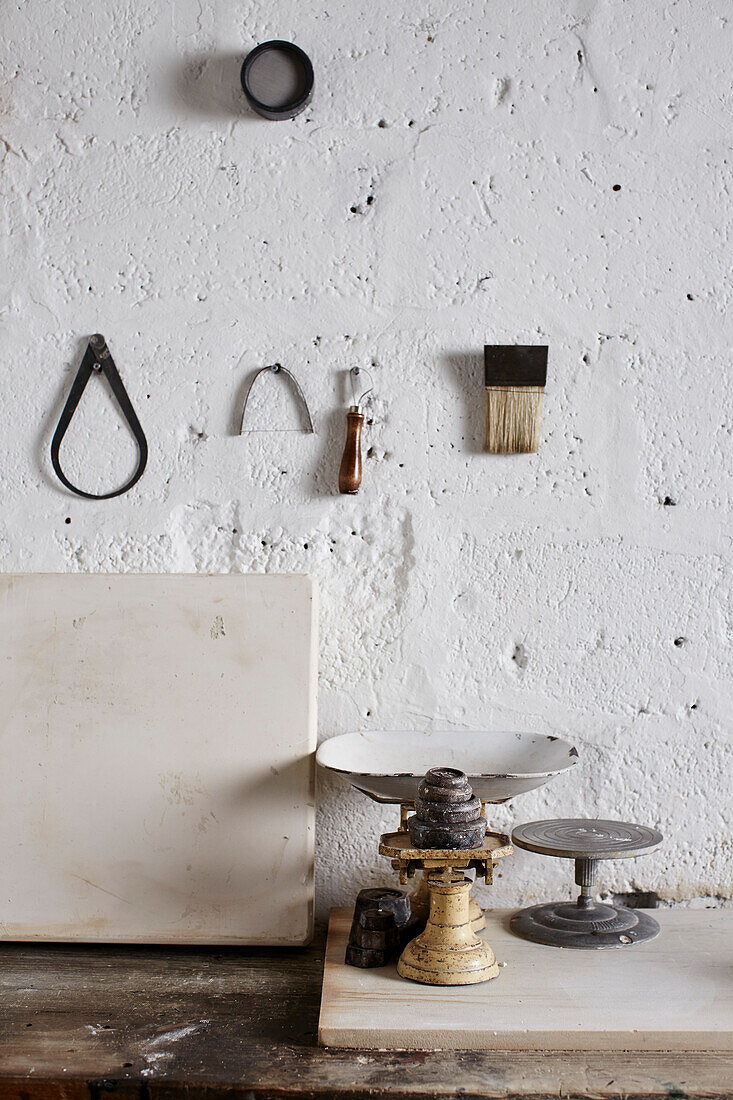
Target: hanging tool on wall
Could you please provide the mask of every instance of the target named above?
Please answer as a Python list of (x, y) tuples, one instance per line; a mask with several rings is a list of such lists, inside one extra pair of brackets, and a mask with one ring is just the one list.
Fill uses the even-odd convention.
[(486, 345), (484, 349), (486, 402), (485, 451), (498, 454), (524, 454), (537, 452), (539, 445), (542, 404), (546, 381), (548, 348), (543, 346)]
[[(103, 500), (119, 496), (133, 487), (141, 477), (145, 470), (148, 454), (147, 440), (103, 336), (95, 333), (91, 338), (73, 383), (54, 434), (51, 445), (51, 458), (54, 471), (64, 486), (77, 495), (85, 498)], [(60, 463), (60, 447), (92, 373), (104, 374), (137, 443), (139, 456), (137, 468), (132, 476), (123, 486), (108, 493), (96, 494), (85, 491), (72, 484), (63, 472)]]
[[(354, 367), (349, 371), (354, 403), (350, 407), (347, 414), (347, 434), (339, 472), (339, 493), (351, 495), (356, 494), (360, 488), (362, 475), (362, 465), (361, 442), (364, 417), (362, 406), (365, 399), (373, 390), (371, 376), (363, 368)], [(369, 384), (364, 390), (359, 377), (366, 374)]]
[[(305, 396), (294, 375), (287, 369), (277, 363), (266, 366), (257, 371), (251, 380), (244, 399), (240, 423), (240, 435), (255, 431), (267, 431), (271, 430), (290, 431), (301, 431), (307, 434), (315, 434), (312, 420)], [(275, 375), (288, 379), (301, 405), (305, 415), (305, 426), (301, 428), (245, 428), (245, 416), (249, 399), (257, 379), (267, 372), (271, 372)]]
[(292, 43), (280, 40), (272, 40), (258, 45), (248, 54), (243, 63), (240, 76), (242, 87), (248, 102), (255, 112), (266, 119), (275, 120), (288, 120), (294, 118), (310, 103), (313, 91), (314, 76), (312, 63), (302, 49)]

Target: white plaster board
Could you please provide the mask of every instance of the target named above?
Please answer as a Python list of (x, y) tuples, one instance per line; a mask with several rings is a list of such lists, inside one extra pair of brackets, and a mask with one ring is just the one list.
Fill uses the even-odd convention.
[(0, 834), (4, 840), (0, 932), (2, 938), (140, 942), (290, 944), (306, 942), (312, 931), (314, 818), (312, 769), (316, 722), (316, 616), (314, 583), (306, 576), (118, 576), (18, 575), (0, 578), (0, 757)]

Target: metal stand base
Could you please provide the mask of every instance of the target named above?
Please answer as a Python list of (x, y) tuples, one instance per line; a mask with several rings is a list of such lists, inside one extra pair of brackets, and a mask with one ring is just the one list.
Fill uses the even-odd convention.
[(657, 847), (662, 841), (662, 835), (654, 829), (629, 823), (589, 819), (563, 819), (533, 822), (518, 826), (513, 833), (515, 844), (528, 850), (575, 860), (575, 881), (581, 890), (576, 902), (557, 902), (533, 906), (515, 914), (510, 921), (510, 930), (523, 938), (546, 945), (585, 949), (622, 947), (654, 938), (660, 931), (658, 923), (642, 911), (596, 902), (595, 897), (600, 861), (639, 854)]
[(586, 949), (622, 947), (649, 940), (657, 936), (660, 930), (658, 923), (645, 912), (596, 902), (582, 904), (568, 901), (537, 905), (520, 911), (511, 918), (510, 927), (515, 934), (529, 940), (550, 946)]

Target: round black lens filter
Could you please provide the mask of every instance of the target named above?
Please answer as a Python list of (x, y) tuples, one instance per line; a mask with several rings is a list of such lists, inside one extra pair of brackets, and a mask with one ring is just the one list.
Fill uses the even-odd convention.
[(263, 117), (272, 120), (284, 120), (294, 118), (307, 106), (311, 99), (314, 83), (314, 75), (311, 61), (302, 49), (289, 42), (274, 40), (260, 44), (251, 51), (244, 60), (241, 71), (241, 82), (246, 97), (253, 110)]

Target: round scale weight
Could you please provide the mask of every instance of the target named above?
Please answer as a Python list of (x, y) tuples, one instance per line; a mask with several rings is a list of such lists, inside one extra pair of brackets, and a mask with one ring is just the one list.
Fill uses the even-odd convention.
[(278, 40), (273, 40), (258, 45), (245, 58), (241, 71), (241, 84), (246, 97), (253, 110), (263, 117), (272, 120), (287, 120), (295, 117), (307, 106), (311, 99), (314, 85), (314, 75), (311, 61), (302, 49), (291, 43)]

